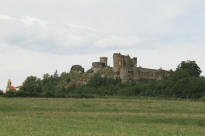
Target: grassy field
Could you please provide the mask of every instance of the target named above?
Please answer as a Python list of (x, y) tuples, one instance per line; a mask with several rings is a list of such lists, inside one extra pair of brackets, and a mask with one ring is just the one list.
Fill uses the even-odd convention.
[(185, 100), (170, 100), (143, 98), (115, 98), (93, 99), (89, 99), (45, 98), (0, 98), (0, 136), (205, 136), (205, 102), (197, 102)]

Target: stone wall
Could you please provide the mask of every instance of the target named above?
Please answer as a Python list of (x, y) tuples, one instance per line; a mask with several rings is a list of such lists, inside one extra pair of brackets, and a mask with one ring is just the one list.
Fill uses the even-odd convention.
[(136, 57), (132, 58), (131, 59), (129, 55), (126, 56), (122, 55), (119, 53), (114, 53), (113, 56), (113, 65), (114, 65), (113, 69), (115, 76), (115, 78), (120, 78), (124, 83), (124, 81), (135, 80), (140, 80), (144, 79), (151, 80), (163, 80), (169, 76), (169, 71), (167, 71), (160, 69), (157, 70), (153, 69), (149, 69), (145, 68), (137, 67), (137, 59)]
[(168, 71), (166, 71), (162, 69), (155, 70), (157, 69), (152, 69), (137, 67), (136, 76), (135, 74), (136, 80), (141, 80), (145, 79), (152, 80), (162, 80), (166, 79), (169, 75), (170, 72)]
[(92, 68), (94, 72), (95, 73), (96, 73), (102, 69), (104, 67), (106, 67), (105, 63), (101, 62), (93, 62), (92, 64)]
[(117, 77), (121, 78), (122, 81), (132, 80), (134, 73), (133, 69), (134, 71), (134, 69), (137, 65), (137, 58), (132, 58), (134, 59), (130, 58), (130, 56), (129, 55), (125, 56), (120, 54), (121, 53), (114, 53), (113, 56), (113, 63), (114, 67), (113, 67), (115, 75), (115, 77)]
[(107, 66), (108, 58), (106, 57), (100, 57), (100, 61), (101, 63), (105, 63), (105, 66)]
[[(123, 82), (133, 80), (162, 80), (166, 79), (169, 75), (170, 72), (162, 69), (151, 69), (139, 67), (137, 67), (137, 59), (136, 57), (132, 58), (128, 55), (126, 56), (119, 53), (114, 53), (113, 56), (113, 63), (112, 74), (114, 78), (120, 78)], [(107, 65), (107, 61), (108, 61), (107, 57), (100, 57), (100, 62), (93, 62), (92, 65), (91, 73), (96, 73), (100, 71), (103, 72), (103, 69), (108, 67)]]

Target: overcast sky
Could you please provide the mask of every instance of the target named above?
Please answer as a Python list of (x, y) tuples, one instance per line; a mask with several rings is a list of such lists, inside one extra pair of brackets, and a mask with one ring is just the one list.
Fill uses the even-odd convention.
[(5, 89), (8, 79), (11, 79), (15, 86), (22, 84), (26, 77), (30, 75), (41, 77), (46, 73), (53, 73), (56, 69), (60, 72), (64, 71), (69, 72), (71, 66), (75, 64), (80, 64), (86, 69), (90, 68), (93, 61), (98, 61), (100, 56), (105, 56), (109, 57), (109, 65), (112, 65), (112, 54), (115, 52), (120, 52), (123, 54), (130, 54), (130, 57), (138, 57), (138, 66), (152, 68), (175, 69), (178, 64), (184, 60), (195, 60), (204, 73), (205, 69), (205, 5), (205, 0), (14, 0), (0, 0), (0, 88)]

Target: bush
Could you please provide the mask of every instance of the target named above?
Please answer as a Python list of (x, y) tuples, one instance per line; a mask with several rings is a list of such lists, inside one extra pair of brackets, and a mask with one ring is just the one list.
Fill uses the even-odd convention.
[(3, 91), (1, 89), (0, 91), (0, 96), (2, 96), (3, 95)]
[(17, 95), (16, 96), (16, 91), (14, 90), (11, 90), (7, 91), (4, 95), (4, 96), (9, 97), (16, 97)]
[(38, 78), (33, 76), (29, 76), (24, 82), (22, 88), (21, 86), (21, 91), (24, 91), (24, 94), (29, 95), (27, 96), (33, 97), (40, 96), (40, 94), (42, 91), (41, 80)]
[(185, 98), (198, 98), (202, 97), (205, 93), (205, 83), (204, 78), (200, 77), (188, 77), (186, 78), (180, 78), (175, 81), (173, 81), (171, 80), (166, 82), (165, 91), (164, 90), (163, 94), (170, 97)]
[(205, 95), (200, 98), (201, 101), (205, 101)]

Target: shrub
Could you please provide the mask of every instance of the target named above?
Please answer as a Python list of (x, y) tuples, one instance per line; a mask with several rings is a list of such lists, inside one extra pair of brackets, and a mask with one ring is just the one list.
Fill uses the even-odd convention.
[(0, 91), (0, 96), (2, 96), (3, 95), (3, 91), (1, 89)]
[(33, 97), (40, 96), (40, 94), (42, 91), (41, 80), (39, 78), (32, 76), (30, 76), (24, 81), (23, 86), (22, 88), (21, 86), (21, 91), (25, 91), (26, 93), (23, 94), (27, 94), (29, 96)]
[(4, 96), (9, 97), (16, 97), (16, 91), (14, 90), (8, 90), (10, 91), (6, 91), (6, 94), (5, 92)]
[(201, 101), (205, 101), (205, 95), (200, 98)]

